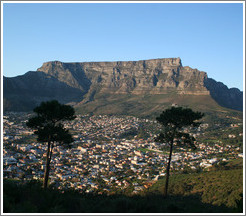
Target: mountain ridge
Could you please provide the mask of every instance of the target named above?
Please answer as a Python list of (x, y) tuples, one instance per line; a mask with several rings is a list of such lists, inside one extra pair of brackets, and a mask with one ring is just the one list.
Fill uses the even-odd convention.
[[(172, 99), (170, 95), (175, 98), (184, 96), (199, 97), (211, 97), (221, 106), (228, 108), (242, 111), (243, 107), (243, 93), (239, 90), (234, 88), (230, 89), (222, 83), (214, 80), (208, 77), (206, 72), (191, 68), (187, 66), (182, 66), (181, 58), (161, 58), (156, 59), (133, 61), (95, 62), (80, 62), (66, 63), (59, 61), (52, 61), (46, 62), (34, 72), (29, 72), (21, 76), (10, 78), (4, 77), (4, 99), (10, 103), (16, 104), (5, 108), (12, 110), (14, 105), (18, 112), (18, 104), (22, 104), (32, 100), (31, 104), (36, 106), (43, 100), (56, 99), (64, 103), (70, 103), (81, 109), (88, 106), (94, 105), (103, 109), (107, 107), (107, 100), (116, 101), (119, 97), (127, 104), (127, 100), (150, 95), (168, 97)], [(23, 105), (23, 110), (31, 109), (34, 107)], [(43, 89), (42, 93), (38, 92), (38, 89)], [(100, 99), (105, 97), (105, 103)], [(41, 97), (35, 96), (34, 91)], [(24, 96), (20, 94), (25, 90)], [(16, 99), (19, 103), (13, 103)], [(30, 73), (33, 75), (30, 79)], [(134, 106), (131, 100), (131, 106)]]

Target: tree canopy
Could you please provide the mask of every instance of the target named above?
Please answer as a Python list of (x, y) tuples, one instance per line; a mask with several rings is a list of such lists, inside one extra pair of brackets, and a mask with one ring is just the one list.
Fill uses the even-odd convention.
[(48, 187), (47, 186), (48, 180), (50, 167), (50, 163), (52, 156), (52, 151), (55, 145), (61, 144), (65, 145), (65, 144), (69, 146), (70, 143), (74, 141), (68, 129), (65, 128), (63, 124), (64, 121), (72, 120), (76, 117), (73, 107), (66, 105), (61, 104), (55, 100), (51, 101), (43, 102), (39, 106), (34, 109), (34, 113), (37, 115), (31, 118), (30, 118), (26, 124), (29, 127), (35, 129), (34, 133), (38, 136), (37, 140), (40, 142), (47, 142), (48, 146), (47, 145), (46, 165), (44, 177), (44, 188)]
[(27, 126), (31, 128), (36, 129), (35, 134), (38, 135), (38, 141), (42, 142), (55, 141), (61, 143), (70, 143), (72, 142), (72, 138), (68, 131), (63, 127), (62, 122), (68, 120), (72, 120), (76, 117), (75, 114), (73, 107), (66, 105), (60, 104), (58, 101), (54, 100), (52, 101), (42, 102), (40, 105), (33, 110), (37, 115), (34, 117), (29, 119), (28, 123), (27, 121)]
[(174, 143), (181, 146), (188, 146), (194, 149), (197, 147), (194, 144), (195, 138), (189, 133), (184, 130), (188, 127), (198, 127), (200, 124), (199, 120), (205, 115), (200, 112), (195, 112), (189, 108), (177, 107), (172, 107), (168, 109), (167, 109), (160, 114), (161, 115), (155, 119), (163, 126), (162, 132), (156, 137), (156, 141), (169, 144), (170, 148), (170, 150), (167, 167), (166, 170), (166, 183), (165, 188), (164, 195), (167, 196), (168, 183), (169, 179), (169, 173), (170, 167), (173, 148)]
[(177, 107), (171, 107), (171, 108), (164, 111), (156, 119), (163, 127), (163, 129), (161, 133), (157, 136), (156, 141), (160, 142), (164, 142), (170, 144), (175, 140), (177, 145), (188, 145), (188, 146), (193, 148), (194, 149), (196, 148), (194, 144), (195, 138), (191, 135), (188, 133), (184, 132), (184, 128), (187, 127), (197, 127), (201, 124), (198, 120), (202, 118), (204, 114), (200, 112), (195, 112), (191, 109), (189, 108)]

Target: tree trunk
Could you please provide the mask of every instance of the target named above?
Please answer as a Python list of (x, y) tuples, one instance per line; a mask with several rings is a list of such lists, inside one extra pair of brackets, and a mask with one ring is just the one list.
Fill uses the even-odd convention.
[(49, 159), (49, 164), (51, 161), (52, 155), (54, 144), (55, 143), (51, 143), (51, 147)]
[(168, 194), (167, 190), (168, 191), (169, 174), (170, 167), (172, 154), (173, 146), (173, 139), (170, 145), (170, 151), (169, 156), (168, 163), (166, 171), (166, 179), (164, 192), (164, 196), (167, 196)]
[(49, 173), (50, 169), (50, 149), (51, 143), (49, 140), (48, 145), (48, 146), (46, 158), (46, 163), (45, 170), (44, 174), (43, 187), (44, 188), (46, 189), (48, 184)]

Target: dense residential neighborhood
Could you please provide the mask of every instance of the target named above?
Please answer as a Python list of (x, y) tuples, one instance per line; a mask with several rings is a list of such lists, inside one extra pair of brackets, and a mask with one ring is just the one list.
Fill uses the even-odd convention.
[[(58, 145), (54, 149), (51, 163), (50, 184), (62, 190), (66, 188), (73, 188), (77, 190), (88, 192), (94, 191), (98, 193), (114, 193), (117, 191), (122, 191), (132, 193), (137, 193), (146, 188), (165, 175), (165, 168), (167, 163), (168, 153), (167, 145), (154, 142), (155, 132), (159, 127), (156, 121), (128, 116), (86, 115), (78, 115), (74, 121), (66, 123), (66, 127), (70, 130), (73, 135), (74, 141), (70, 148)], [(11, 112), (4, 115), (3, 120), (4, 129), (3, 132), (3, 172), (4, 178), (12, 178), (24, 180), (37, 179), (43, 178), (45, 164), (46, 144), (37, 142), (32, 130), (26, 127), (26, 121), (32, 114)], [(219, 140), (215, 143), (210, 144), (197, 141), (197, 150), (193, 151), (183, 147), (175, 149), (172, 157), (171, 172), (198, 172), (205, 169), (209, 170), (214, 165), (232, 158), (242, 157), (239, 147), (223, 143)], [(199, 139), (210, 125), (203, 123), (193, 135), (199, 140)], [(244, 134), (229, 134), (228, 138), (233, 139)], [(240, 126), (240, 123), (230, 125), (233, 128)], [(150, 127), (142, 127), (148, 125)]]

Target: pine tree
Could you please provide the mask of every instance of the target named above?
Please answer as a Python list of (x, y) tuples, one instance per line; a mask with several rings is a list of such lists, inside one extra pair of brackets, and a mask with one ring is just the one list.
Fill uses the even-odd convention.
[(163, 126), (162, 132), (157, 136), (156, 141), (159, 142), (165, 143), (169, 145), (170, 149), (167, 167), (166, 170), (166, 179), (164, 192), (164, 196), (167, 196), (168, 192), (168, 188), (169, 174), (172, 155), (174, 143), (180, 146), (187, 146), (192, 148), (195, 149), (196, 147), (194, 143), (195, 139), (193, 136), (188, 133), (184, 133), (184, 128), (189, 127), (198, 127), (200, 124), (199, 120), (205, 115), (200, 112), (195, 112), (190, 109), (191, 108), (176, 107), (172, 107), (162, 112), (160, 116), (155, 119)]
[(58, 145), (70, 146), (68, 145), (73, 142), (73, 138), (69, 132), (69, 130), (64, 127), (64, 121), (67, 121), (75, 119), (75, 112), (72, 106), (60, 104), (56, 99), (51, 101), (43, 102), (37, 107), (33, 110), (36, 115), (28, 120), (29, 121), (25, 124), (36, 131), (34, 132), (37, 136), (37, 141), (47, 143), (46, 162), (45, 170), (44, 174), (43, 187), (47, 188), (49, 176), (50, 167), (50, 163), (52, 158), (53, 148)]

